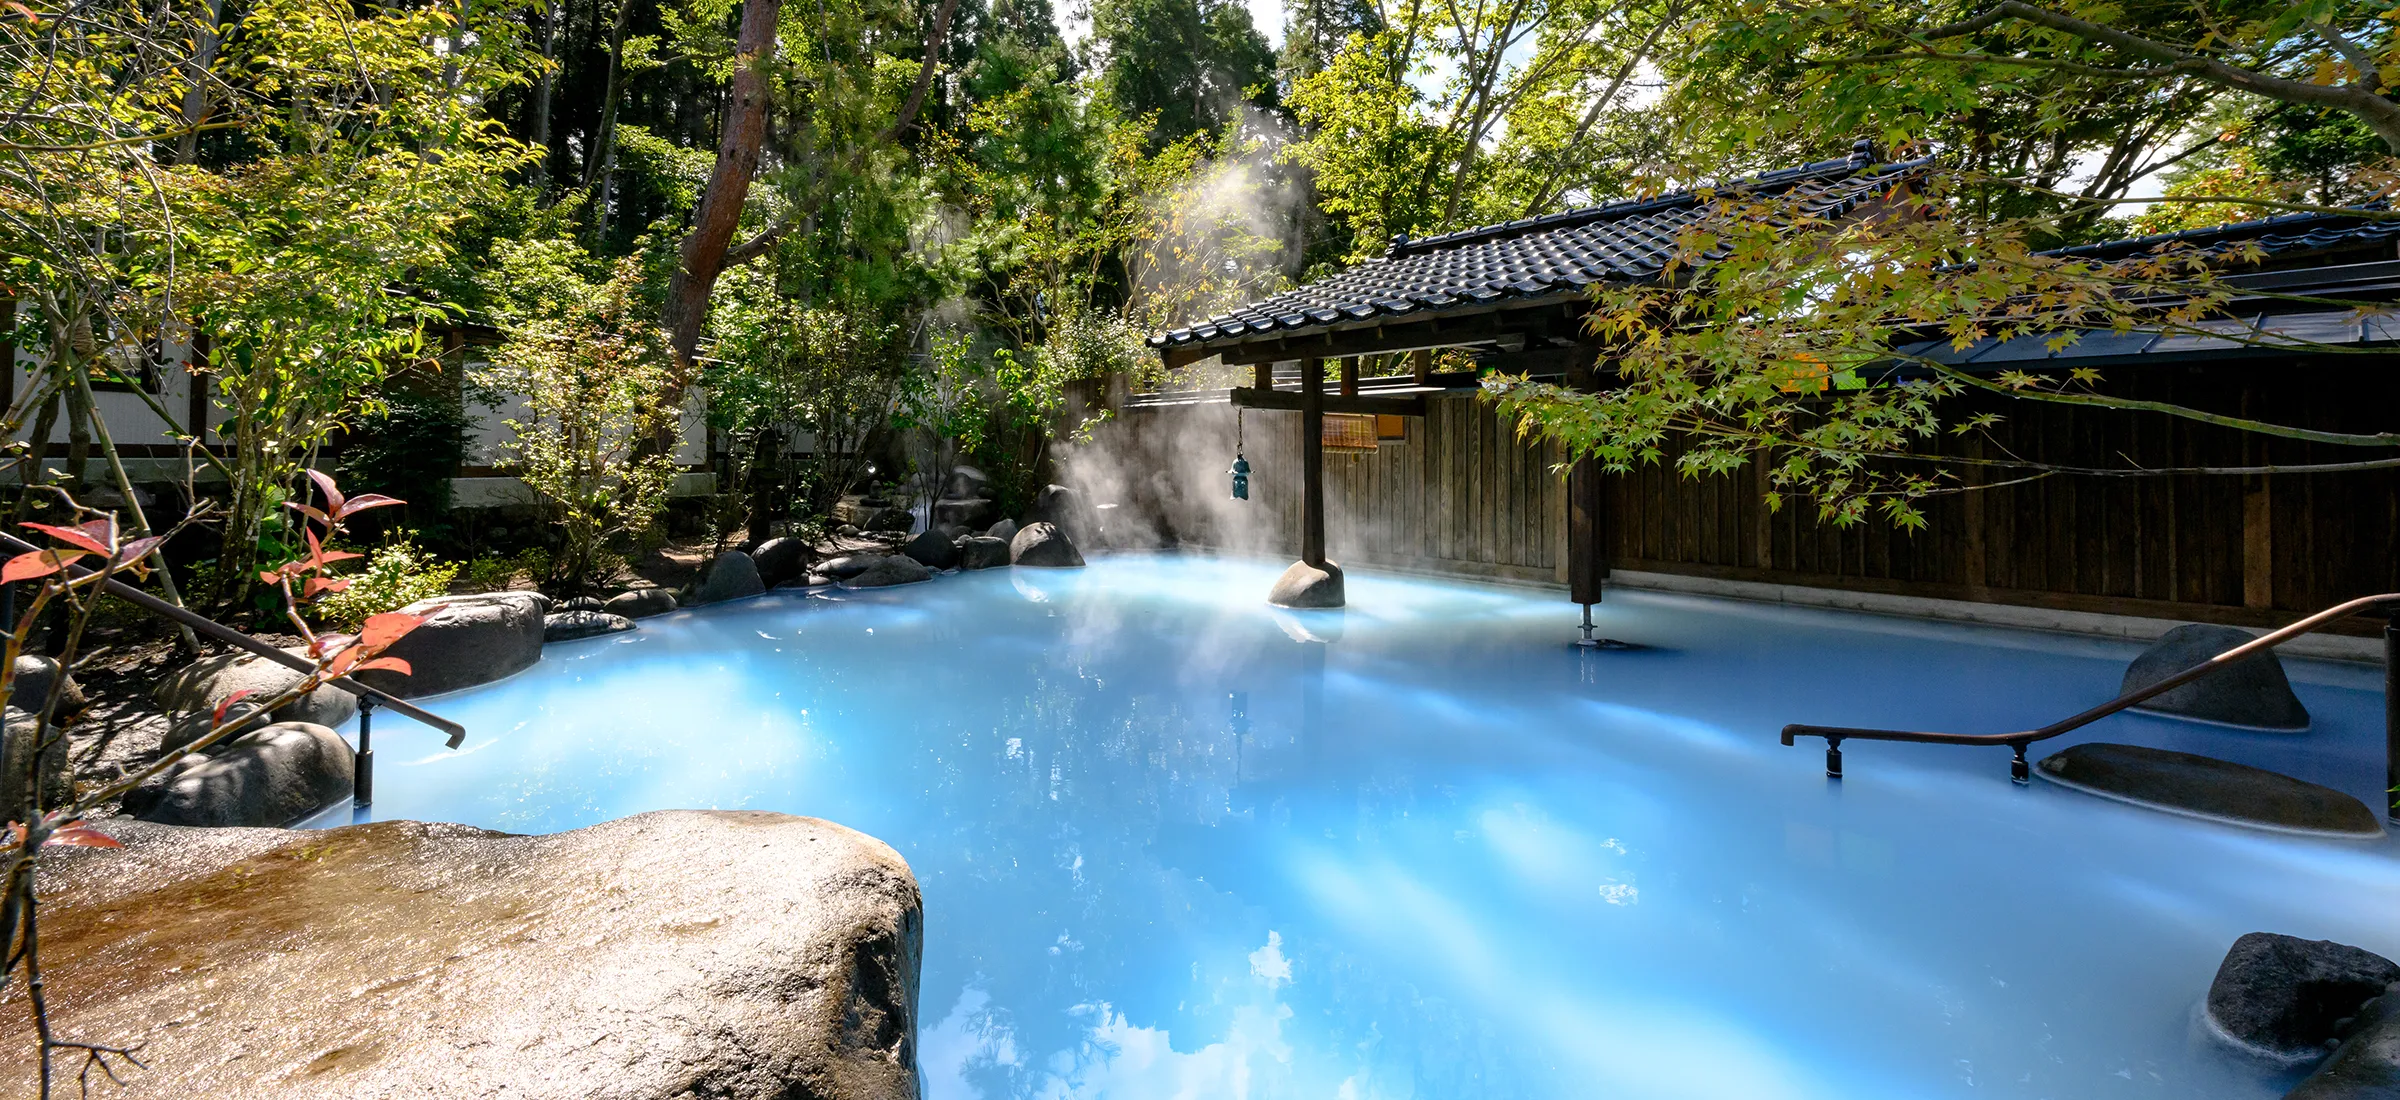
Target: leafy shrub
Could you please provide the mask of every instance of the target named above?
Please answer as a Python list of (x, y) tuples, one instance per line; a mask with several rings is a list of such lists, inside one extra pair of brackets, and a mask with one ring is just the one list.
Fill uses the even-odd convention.
[(370, 616), (398, 609), (413, 602), (447, 593), (460, 568), (454, 563), (441, 562), (406, 540), (392, 542), (372, 554), (365, 569), (351, 578), (348, 588), (321, 598), (315, 608), (317, 616), (325, 621), (353, 630)]
[(529, 576), (537, 580), (549, 576), (552, 560), (548, 551), (538, 547), (524, 550), (510, 557), (487, 554), (476, 558), (465, 565), (466, 587), (475, 592), (501, 591), (512, 587), (520, 577)]

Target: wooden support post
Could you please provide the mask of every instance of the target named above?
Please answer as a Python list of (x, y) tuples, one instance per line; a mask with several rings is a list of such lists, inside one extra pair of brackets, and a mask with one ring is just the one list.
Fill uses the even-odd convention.
[[(2252, 473), (2242, 477), (2242, 581), (2244, 606), (2253, 609), (2268, 609), (2274, 606), (2273, 548), (2273, 511), (2270, 476)], [(2267, 465), (2271, 459), (2266, 441), (2254, 434), (2245, 433), (2242, 443), (2245, 465)], [(2258, 393), (2255, 387), (2245, 388), (2241, 405), (2241, 415), (2255, 417)]]
[(1303, 476), (1303, 523), (1301, 560), (1320, 569), (1325, 565), (1325, 508), (1323, 478), (1323, 425), (1324, 363), (1322, 359), (1301, 360)]
[(1586, 605), (1602, 602), (1604, 585), (1610, 570), (1608, 508), (1605, 476), (1596, 458), (1584, 457), (1571, 464), (1568, 479), (1568, 579), (1571, 601)]
[(1357, 396), (1360, 371), (1360, 360), (1358, 356), (1344, 357), (1340, 363), (1339, 393), (1343, 396)]
[(1431, 349), (1420, 349), (1411, 353), (1410, 359), (1413, 377), (1416, 385), (1429, 385), (1431, 380), (1432, 354)]
[(1261, 362), (1254, 365), (1254, 374), (1253, 387), (1260, 390), (1270, 390), (1274, 389), (1273, 362)]

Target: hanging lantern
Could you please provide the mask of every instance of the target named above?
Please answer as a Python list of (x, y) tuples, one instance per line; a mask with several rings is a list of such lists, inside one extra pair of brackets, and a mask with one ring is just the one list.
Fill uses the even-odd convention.
[(1249, 496), (1249, 483), (1250, 465), (1238, 451), (1230, 471), (1232, 499), (1247, 500)]

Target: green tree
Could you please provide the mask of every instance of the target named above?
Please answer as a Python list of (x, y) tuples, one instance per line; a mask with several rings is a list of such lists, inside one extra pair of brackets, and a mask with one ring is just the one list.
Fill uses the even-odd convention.
[(1203, 132), (1221, 131), (1237, 121), (1242, 107), (1267, 108), (1275, 105), (1274, 53), (1242, 4), (1231, 0), (1099, 0), (1093, 6), (1093, 44), (1100, 58), (1097, 95), (1106, 100), (1120, 118), (1150, 120), (1149, 146), (1155, 149)]

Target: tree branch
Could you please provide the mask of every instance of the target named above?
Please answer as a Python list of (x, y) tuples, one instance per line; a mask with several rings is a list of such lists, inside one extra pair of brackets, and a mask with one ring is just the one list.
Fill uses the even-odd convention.
[(940, 62), (940, 55), (958, 0), (943, 0), (928, 34), (919, 72), (909, 94), (895, 120), (877, 139), (878, 144), (894, 141), (912, 126), (927, 94)]

